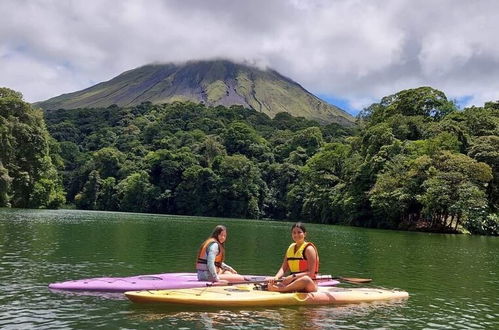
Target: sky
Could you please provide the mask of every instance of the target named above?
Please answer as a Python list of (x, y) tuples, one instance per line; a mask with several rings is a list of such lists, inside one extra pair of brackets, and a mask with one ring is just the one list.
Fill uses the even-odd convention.
[(222, 58), (273, 69), (292, 79), (317, 96), (354, 114), (385, 96), (410, 88), (429, 86), (440, 90), (463, 107), (499, 100), (499, 1), (488, 0), (201, 0), (0, 0), (0, 87), (7, 87), (22, 93), (27, 102), (41, 101), (61, 94), (80, 90), (110, 79), (125, 71), (147, 64)]

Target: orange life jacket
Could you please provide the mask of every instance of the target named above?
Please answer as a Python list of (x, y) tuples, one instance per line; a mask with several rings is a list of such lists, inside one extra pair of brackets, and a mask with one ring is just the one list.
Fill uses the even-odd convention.
[(307, 247), (311, 246), (315, 249), (316, 253), (316, 261), (315, 265), (314, 276), (318, 273), (319, 269), (319, 258), (317, 249), (313, 243), (309, 242), (304, 242), (295, 252), (296, 243), (292, 243), (288, 248), (286, 254), (286, 258), (289, 269), (292, 274), (303, 272), (309, 272), (309, 263), (306, 257), (304, 252)]
[(197, 258), (196, 267), (197, 270), (208, 270), (207, 263), (207, 250), (210, 245), (214, 243), (217, 243), (219, 248), (219, 252), (215, 258), (215, 266), (217, 267), (221, 267), (222, 263), (224, 260), (224, 247), (214, 238), (209, 238), (202, 244)]

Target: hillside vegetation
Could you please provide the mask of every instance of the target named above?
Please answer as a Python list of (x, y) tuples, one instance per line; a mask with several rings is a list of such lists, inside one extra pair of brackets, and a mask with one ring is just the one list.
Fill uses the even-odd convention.
[(499, 199), (499, 102), (460, 110), (441, 92), (427, 86), (403, 91), (386, 97), (364, 110), (355, 129), (333, 124), (322, 126), (316, 122), (279, 112), (272, 118), (260, 112), (240, 106), (208, 106), (192, 103), (155, 104), (145, 102), (136, 106), (48, 111), (46, 117), (49, 131), (57, 141), (64, 164), (61, 172), (68, 201), (83, 209), (89, 209), (250, 218), (296, 219), (324, 223), (337, 223), (361, 226), (453, 232), (465, 230), (475, 233), (497, 235), (499, 231), (498, 205)]

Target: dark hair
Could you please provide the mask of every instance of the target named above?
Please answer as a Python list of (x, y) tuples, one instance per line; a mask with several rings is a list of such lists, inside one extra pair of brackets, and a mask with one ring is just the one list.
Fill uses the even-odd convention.
[[(222, 225), (217, 225), (212, 232), (212, 235), (211, 233), (210, 238), (213, 238), (217, 240), (218, 242), (218, 236), (221, 232), (226, 231), (226, 227)], [(219, 242), (220, 244), (225, 245), (223, 244)]]
[(300, 229), (305, 233), (307, 232), (305, 227), (303, 223), (302, 222), (298, 222), (294, 224), (293, 225), (291, 228), (291, 232), (294, 228), (298, 228)]

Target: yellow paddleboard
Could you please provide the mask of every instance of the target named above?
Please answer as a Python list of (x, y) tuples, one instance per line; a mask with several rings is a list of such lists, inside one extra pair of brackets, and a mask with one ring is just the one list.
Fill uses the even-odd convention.
[(284, 293), (256, 290), (254, 285), (246, 284), (246, 285), (211, 287), (185, 289), (163, 290), (133, 291), (125, 292), (125, 294), (132, 302), (144, 303), (155, 302), (159, 303), (193, 305), (220, 307), (255, 306), (274, 306), (297, 305), (342, 304), (356, 303), (408, 298), (409, 294), (405, 291), (391, 290), (372, 288), (354, 288), (320, 287), (317, 292), (309, 293)]

